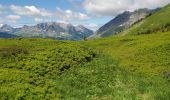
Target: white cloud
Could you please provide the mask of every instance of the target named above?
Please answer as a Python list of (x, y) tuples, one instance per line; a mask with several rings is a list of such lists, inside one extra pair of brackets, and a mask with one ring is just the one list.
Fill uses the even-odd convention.
[(87, 28), (92, 30), (95, 31), (100, 27), (98, 25), (94, 23), (91, 23), (84, 26), (87, 27)]
[(63, 20), (59, 20), (56, 22), (60, 23), (71, 24), (68, 22)]
[(66, 21), (77, 20), (86, 20), (90, 18), (87, 14), (82, 13), (78, 12), (74, 12), (68, 9), (69, 10), (62, 10), (61, 8), (57, 8), (56, 18), (57, 17), (61, 19)]
[(9, 15), (5, 17), (5, 20), (9, 22), (16, 23), (16, 21), (20, 19), (21, 17), (18, 15)]
[(167, 4), (170, 2), (170, 0), (99, 0), (101, 1), (97, 0), (85, 0), (84, 5), (85, 9), (90, 13), (99, 15), (108, 16), (114, 16), (126, 10), (130, 10), (130, 11), (141, 8), (154, 8), (166, 5)]
[(10, 8), (12, 12), (21, 16), (28, 16), (33, 17), (35, 22), (42, 22), (42, 19), (46, 18), (48, 19), (52, 18), (50, 19), (55, 19), (68, 21), (81, 20), (86, 20), (90, 18), (87, 14), (82, 13), (78, 12), (74, 12), (74, 11), (67, 9), (69, 10), (65, 10), (58, 8), (57, 7), (56, 11), (53, 11), (53, 13), (42, 8), (38, 8), (34, 6), (26, 6), (22, 7), (22, 6), (11, 5)]
[(12, 20), (17, 20), (21, 18), (20, 16), (16, 15), (10, 15), (6, 16), (7, 19)]
[(4, 18), (0, 17), (0, 23), (1, 25), (9, 23), (15, 23), (16, 25), (16, 23), (20, 18), (21, 20), (21, 16), (17, 15), (8, 15), (4, 17), (2, 17)]
[(82, 7), (82, 1), (80, 0), (65, 0), (71, 5), (73, 6), (71, 7), (78, 9)]
[(48, 11), (44, 9), (37, 8), (34, 6), (28, 6), (20, 7), (22, 6), (11, 5), (10, 8), (13, 12), (14, 13), (20, 15), (30, 16), (37, 17), (49, 17), (53, 15)]
[(42, 22), (43, 22), (43, 19), (39, 18), (34, 18), (35, 22), (39, 22), (37, 23)]
[(90, 18), (87, 14), (82, 13), (78, 13), (78, 18), (81, 20), (86, 20)]

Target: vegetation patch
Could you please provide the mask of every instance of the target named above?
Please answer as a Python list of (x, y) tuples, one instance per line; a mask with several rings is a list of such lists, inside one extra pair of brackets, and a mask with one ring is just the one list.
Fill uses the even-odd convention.
[[(78, 43), (71, 42), (71, 43), (59, 41), (57, 42), (52, 41), (54, 40), (49, 40), (42, 42), (41, 39), (7, 39), (6, 41), (11, 41), (11, 44), (8, 44), (5, 46), (0, 47), (0, 99), (26, 99), (30, 100), (34, 99), (38, 100), (59, 98), (59, 94), (54, 81), (55, 79), (64, 73), (77, 66), (77, 67), (90, 62), (98, 55), (96, 51), (89, 48)], [(25, 45), (25, 47), (21, 47), (22, 44), (28, 44), (30, 45)], [(14, 47), (15, 42), (17, 42), (17, 46)], [(1, 42), (5, 40), (0, 40)], [(30, 43), (28, 42), (33, 41)]]
[(29, 53), (28, 50), (18, 47), (7, 47), (5, 48), (0, 48), (0, 57), (2, 57), (4, 59), (9, 59), (11, 57), (17, 57), (18, 55), (27, 54)]

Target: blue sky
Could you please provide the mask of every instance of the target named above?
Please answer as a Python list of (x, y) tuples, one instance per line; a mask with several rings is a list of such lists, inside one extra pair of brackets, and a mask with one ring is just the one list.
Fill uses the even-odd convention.
[(8, 24), (14, 27), (20, 27), (24, 25), (34, 25), (38, 23), (45, 22), (57, 22), (70, 23), (74, 25), (83, 25), (91, 29), (95, 30), (113, 18), (120, 13), (121, 13), (126, 10), (132, 11), (141, 8), (151, 8), (151, 9), (164, 6), (170, 2), (170, 0), (0, 0), (0, 25), (4, 24)]

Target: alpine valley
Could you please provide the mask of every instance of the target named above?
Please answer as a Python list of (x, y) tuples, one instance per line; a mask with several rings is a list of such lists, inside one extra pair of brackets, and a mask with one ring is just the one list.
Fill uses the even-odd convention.
[[(146, 8), (142, 9), (138, 9), (133, 12), (129, 11), (126, 11), (113, 18), (112, 20), (105, 24), (95, 32), (88, 29), (81, 25), (75, 26), (68, 24), (52, 22), (48, 23), (41, 23), (34, 26), (29, 26), (25, 25), (21, 28), (14, 28), (8, 25), (2, 25), (0, 29), (0, 96), (0, 100), (170, 100), (170, 4), (166, 4), (166, 6), (152, 10)], [(27, 8), (36, 8), (28, 6), (23, 10), (29, 12)], [(146, 0), (152, 2), (157, 2), (160, 0)], [(73, 14), (70, 10), (66, 13)], [(139, 2), (140, 0), (134, 0), (135, 2)], [(147, 1), (142, 0), (142, 4)], [(95, 0), (86, 0), (89, 2)], [(105, 0), (96, 0), (98, 2)], [(80, 41), (71, 41), (73, 40), (82, 40)], [(92, 2), (89, 4), (93, 7)], [(107, 0), (111, 2), (113, 0)]]

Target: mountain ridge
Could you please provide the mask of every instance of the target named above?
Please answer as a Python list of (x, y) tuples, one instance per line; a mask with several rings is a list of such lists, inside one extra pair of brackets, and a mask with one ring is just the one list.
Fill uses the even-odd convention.
[(160, 32), (166, 32), (170, 31), (170, 20), (169, 18), (170, 14), (169, 12), (170, 8), (170, 4), (167, 5), (159, 10), (159, 11), (156, 12), (152, 15), (148, 17), (144, 20), (138, 23), (134, 24), (135, 25), (126, 30), (122, 32), (121, 31), (121, 35), (133, 35), (148, 34)]
[(161, 8), (154, 9), (142, 8), (143, 9), (138, 9), (132, 12), (128, 11), (126, 11), (118, 15), (110, 21), (109, 22), (105, 24), (97, 30), (93, 36), (91, 36), (92, 38), (95, 37), (105, 37), (109, 36), (113, 34), (116, 34), (130, 27), (134, 24), (142, 20), (156, 12)]
[(50, 38), (48, 37), (52, 38), (66, 40), (80, 40), (93, 34), (93, 31), (87, 28), (82, 25), (74, 26), (71, 24), (62, 23), (52, 22), (47, 22), (43, 23), (40, 23), (33, 26), (29, 26), (25, 25), (23, 27), (19, 28), (14, 28), (6, 24), (2, 25), (1, 29), (0, 27), (0, 32), (3, 32), (19, 36), (24, 37), (35, 37)]

